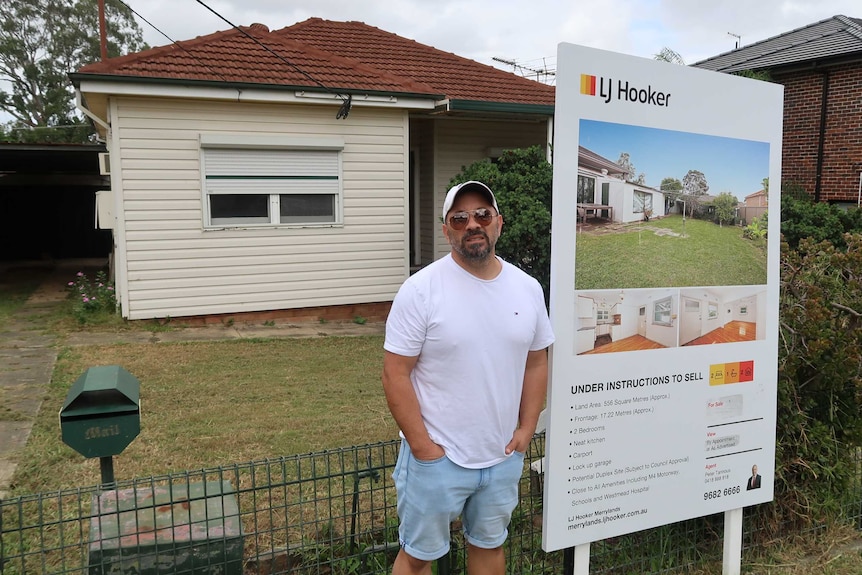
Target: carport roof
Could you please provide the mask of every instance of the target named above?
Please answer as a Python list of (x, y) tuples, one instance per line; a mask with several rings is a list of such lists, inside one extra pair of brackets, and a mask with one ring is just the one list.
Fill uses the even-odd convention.
[(95, 144), (18, 144), (0, 143), (0, 187), (32, 185), (49, 181), (65, 181), (68, 185), (100, 183), (103, 179), (99, 175), (98, 153), (106, 150), (105, 145)]

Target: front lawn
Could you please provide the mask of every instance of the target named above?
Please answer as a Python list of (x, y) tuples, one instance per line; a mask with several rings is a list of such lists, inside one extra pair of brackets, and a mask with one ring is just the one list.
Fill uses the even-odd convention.
[(576, 241), (576, 261), (575, 288), (579, 290), (601, 289), (742, 285), (761, 285), (767, 282), (767, 255), (765, 242), (759, 243), (743, 238), (741, 228), (729, 225), (722, 227), (710, 222), (687, 218), (683, 226), (682, 217), (677, 215), (630, 226), (624, 231), (602, 234), (578, 233)]
[(264, 339), (193, 343), (134, 344), (67, 348), (61, 354), (49, 389), (15, 475), (14, 494), (22, 494), (101, 483), (98, 459), (86, 459), (62, 443), (57, 415), (71, 384), (89, 367), (99, 365), (121, 365), (140, 381), (141, 433), (114, 462), (116, 480), (121, 480), (309, 452), (396, 439), (397, 427), (389, 414), (380, 382), (383, 353), (381, 336), (348, 337)]

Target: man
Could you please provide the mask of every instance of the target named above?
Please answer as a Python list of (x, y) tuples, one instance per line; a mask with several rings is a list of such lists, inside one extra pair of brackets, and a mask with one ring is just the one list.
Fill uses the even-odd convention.
[(747, 490), (759, 489), (761, 486), (761, 477), (758, 473), (758, 469), (757, 465), (753, 465), (752, 470), (752, 474), (749, 478), (747, 484)]
[(383, 385), (389, 408), (401, 431), (402, 444), (394, 474), (398, 499), (400, 551), (393, 566), (393, 575), (431, 574), (431, 561), (448, 553), (450, 523), (460, 515), (468, 548), (467, 565), (469, 575), (503, 574), (505, 570), (504, 543), (511, 514), (517, 502), (524, 455), (534, 434), (545, 398), (548, 370), (547, 348), (554, 340), (541, 288), (536, 280), (494, 254), (503, 223), (493, 192), (483, 183), (472, 181), (451, 187), (444, 201), (442, 230), (451, 247), (451, 253), (414, 274), (401, 287), (393, 303), (386, 327)]

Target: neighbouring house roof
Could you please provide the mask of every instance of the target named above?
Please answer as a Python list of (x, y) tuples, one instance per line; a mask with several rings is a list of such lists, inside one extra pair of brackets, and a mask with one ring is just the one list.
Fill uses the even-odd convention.
[(607, 169), (607, 173), (619, 177), (624, 177), (626, 173), (622, 167), (615, 163), (584, 147), (579, 145), (578, 165), (585, 168), (600, 172)]
[(841, 15), (837, 15), (820, 21), (692, 64), (692, 66), (726, 73), (747, 70), (758, 70), (788, 67), (803, 64), (809, 65), (813, 63), (836, 63), (841, 61), (862, 59), (862, 19), (852, 18)]
[(748, 201), (749, 199), (753, 199), (760, 196), (764, 196), (768, 194), (766, 190), (761, 190), (759, 191), (745, 196), (744, 201)]
[(555, 88), (397, 35), (360, 22), (341, 22), (311, 18), (274, 32), (262, 24), (227, 30), (85, 66), (71, 75), (76, 84), (85, 79), (168, 83), (232, 85), (346, 93), (411, 95), (449, 101), (449, 109), (491, 109), (495, 111), (523, 111), (553, 115)]

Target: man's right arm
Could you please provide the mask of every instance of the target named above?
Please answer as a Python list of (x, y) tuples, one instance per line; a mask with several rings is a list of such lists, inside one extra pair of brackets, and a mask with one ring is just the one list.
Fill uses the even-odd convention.
[(409, 376), (416, 363), (418, 357), (403, 356), (385, 350), (382, 380), (384, 391), (389, 409), (405, 438), (410, 446), (410, 450), (417, 459), (428, 461), (440, 458), (446, 454), (443, 448), (431, 440), (423, 420), (418, 399)]

